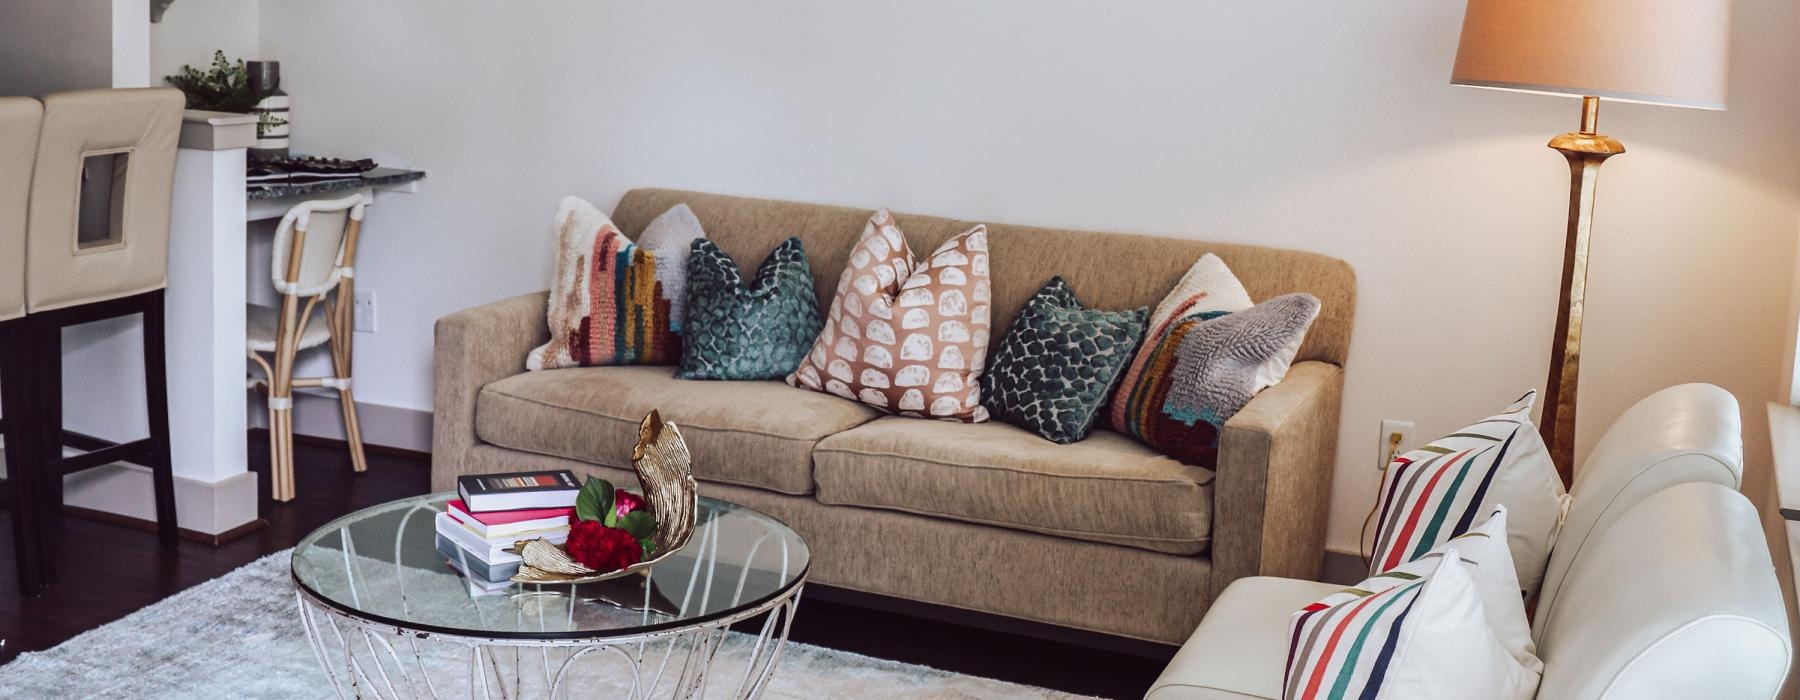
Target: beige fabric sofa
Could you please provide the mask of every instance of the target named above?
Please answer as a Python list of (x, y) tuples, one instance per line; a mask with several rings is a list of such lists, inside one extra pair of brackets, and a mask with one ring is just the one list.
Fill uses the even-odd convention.
[[(1571, 508), (1555, 543), (1533, 621), (1532, 635), (1545, 666), (1537, 698), (1772, 698), (1786, 677), (1792, 646), (1782, 594), (1755, 507), (1740, 493), (1743, 449), (1737, 402), (1727, 391), (1704, 383), (1667, 388), (1639, 402), (1611, 426), (1577, 473)], [(1289, 578), (1251, 577), (1232, 583), (1146, 696), (1148, 700), (1236, 700), (1281, 698), (1292, 612), (1343, 587)]]
[[(1314, 578), (1320, 572), (1345, 360), (1354, 307), (1354, 277), (1345, 262), (1314, 254), (1252, 246), (990, 224), (996, 338), (1039, 286), (1061, 273), (1089, 306), (1117, 309), (1155, 304), (1203, 252), (1217, 253), (1259, 300), (1298, 290), (1318, 296), (1324, 307), (1286, 380), (1257, 396), (1224, 430), (1217, 471), (1178, 463), (1131, 439), (1102, 429), (1074, 446), (1058, 446), (1005, 423), (961, 424), (891, 417), (837, 397), (792, 388), (780, 382), (677, 381), (672, 367), (612, 367), (523, 372), (527, 352), (547, 339), (544, 292), (520, 296), (444, 317), (436, 327), (433, 487), (449, 490), (458, 474), (560, 467), (632, 484), (629, 460), (638, 422), (653, 407), (684, 428), (703, 494), (748, 505), (784, 520), (807, 539), (814, 553), (811, 582), (1162, 643), (1178, 643), (1192, 630), (1217, 592), (1237, 578), (1260, 575)], [(629, 237), (677, 202), (689, 204), (712, 239), (748, 271), (788, 235), (802, 237), (824, 306), (870, 211), (663, 190), (633, 190), (624, 196), (612, 218)], [(927, 216), (897, 216), (915, 252), (924, 254), (973, 223)]]

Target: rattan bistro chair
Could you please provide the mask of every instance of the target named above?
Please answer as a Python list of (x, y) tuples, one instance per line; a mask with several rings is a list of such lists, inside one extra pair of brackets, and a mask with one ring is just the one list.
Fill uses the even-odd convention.
[[(42, 122), (31, 179), (25, 249), (26, 311), (23, 340), (30, 364), (26, 389), (34, 408), (21, 417), (8, 410), (9, 422), (25, 417), (26, 462), (21, 467), (37, 496), (40, 521), (48, 532), (60, 530), (63, 476), (121, 461), (150, 467), (159, 541), (165, 547), (175, 547), (178, 535), (170, 455), (164, 322), (164, 306), (175, 161), (185, 97), (173, 88), (68, 91), (44, 97)], [(62, 330), (69, 326), (141, 314), (149, 437), (64, 457), (64, 447), (93, 447), (91, 440), (70, 445), (62, 426)], [(44, 556), (46, 581), (55, 580), (54, 557)]]
[[(293, 443), (293, 388), (320, 387), (337, 390), (354, 471), (361, 472), (367, 468), (352, 389), (352, 346), (355, 254), (367, 200), (360, 194), (340, 199), (307, 201), (293, 207), (277, 225), (270, 276), (282, 302), (279, 310), (251, 304), (247, 310), (247, 352), (263, 371), (267, 385), (271, 460), (271, 493), (274, 501), (288, 501), (295, 497)], [(334, 377), (294, 378), (296, 352), (325, 344), (330, 351)]]
[(22, 594), (30, 595), (40, 588), (45, 553), (40, 533), (38, 493), (31, 481), (35, 437), (28, 429), (33, 413), (30, 376), (31, 366), (24, 333), (26, 310), (25, 277), (26, 213), (42, 118), (42, 104), (32, 97), (0, 97), (0, 434), (3, 438), (6, 473), (5, 488), (12, 517), (17, 585)]

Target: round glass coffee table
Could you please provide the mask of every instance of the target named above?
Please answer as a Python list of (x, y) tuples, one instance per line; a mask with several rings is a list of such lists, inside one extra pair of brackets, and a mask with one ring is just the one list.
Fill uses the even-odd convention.
[[(805, 541), (777, 519), (736, 504), (700, 497), (697, 527), (688, 545), (645, 573), (581, 586), (512, 584), (497, 592), (482, 592), (452, 570), (438, 546), (434, 520), (456, 494), (443, 493), (395, 501), (346, 515), (309, 534), (293, 550), (291, 568), (301, 620), (318, 660), (341, 697), (589, 697), (626, 698), (703, 696), (715, 662), (734, 671), (715, 692), (735, 687), (732, 697), (759, 697), (779, 661), (811, 560)], [(763, 615), (761, 623), (739, 624)]]

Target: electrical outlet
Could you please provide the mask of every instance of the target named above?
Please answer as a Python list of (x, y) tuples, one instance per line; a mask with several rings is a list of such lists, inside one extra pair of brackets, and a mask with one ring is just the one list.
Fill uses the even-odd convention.
[(370, 333), (375, 333), (377, 328), (376, 293), (372, 290), (360, 289), (355, 291), (353, 306), (354, 316), (353, 323), (355, 332)]
[[(1397, 456), (1410, 450), (1412, 446), (1414, 423), (1410, 421), (1394, 419), (1386, 419), (1381, 422), (1381, 428), (1377, 444), (1378, 453), (1376, 462), (1378, 470), (1385, 470), (1389, 463), (1389, 456)], [(1399, 434), (1399, 441), (1397, 445), (1392, 444), (1393, 436)]]

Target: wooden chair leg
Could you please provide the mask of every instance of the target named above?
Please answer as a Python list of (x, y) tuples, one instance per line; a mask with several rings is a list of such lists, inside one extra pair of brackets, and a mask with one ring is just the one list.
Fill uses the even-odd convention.
[(345, 293), (352, 288), (346, 279), (340, 286), (339, 295), (327, 312), (331, 336), (327, 345), (330, 352), (335, 375), (344, 383), (338, 389), (346, 438), (354, 472), (363, 472), (367, 470), (366, 454), (360, 432), (360, 423), (350, 383), (352, 379), (352, 339), (350, 334), (354, 332), (350, 309), (344, 303)]
[(172, 472), (165, 347), (164, 291), (158, 290), (144, 295), (143, 330), (144, 356), (150, 439), (150, 457), (159, 541), (163, 548), (175, 548), (179, 542), (178, 524)]
[(11, 504), (17, 586), (21, 595), (28, 597), (41, 593), (44, 584), (42, 566), (45, 546), (41, 525), (39, 494), (34, 479), (38, 466), (35, 460), (35, 408), (32, 404), (32, 383), (31, 345), (23, 332), (25, 320), (0, 322), (0, 413), (6, 417), (0, 424), (0, 435), (4, 436), (7, 482), (13, 499)]

